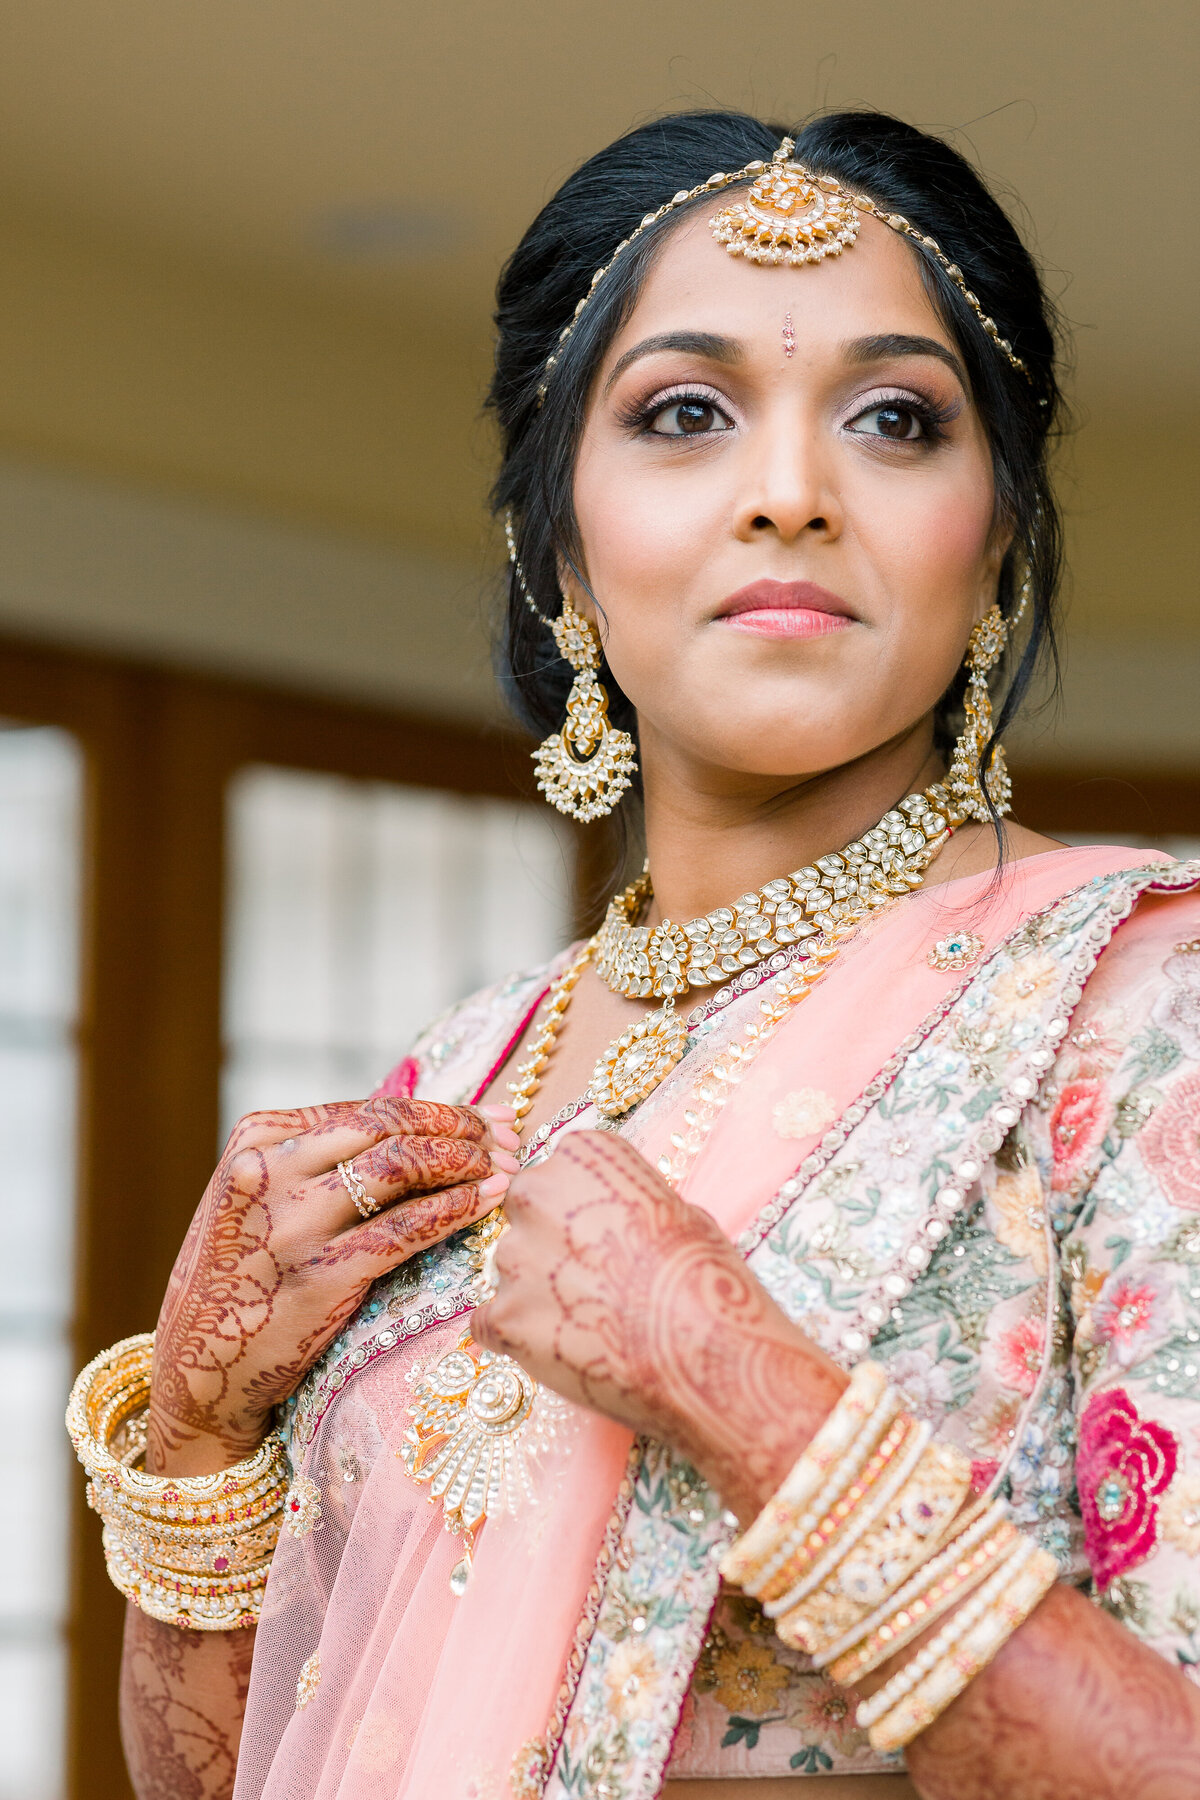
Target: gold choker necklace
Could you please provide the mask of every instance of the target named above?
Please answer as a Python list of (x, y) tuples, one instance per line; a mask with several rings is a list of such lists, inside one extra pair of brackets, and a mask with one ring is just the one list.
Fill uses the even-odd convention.
[(942, 785), (936, 784), (903, 800), (861, 838), (793, 874), (767, 882), (761, 889), (680, 926), (666, 919), (649, 928), (635, 923), (652, 892), (648, 872), (612, 900), (596, 939), (595, 967), (611, 990), (630, 998), (658, 997), (670, 1001), (690, 988), (718, 984), (786, 947), (827, 931), (850, 913), (874, 908), (919, 886), (931, 859), (964, 815)]

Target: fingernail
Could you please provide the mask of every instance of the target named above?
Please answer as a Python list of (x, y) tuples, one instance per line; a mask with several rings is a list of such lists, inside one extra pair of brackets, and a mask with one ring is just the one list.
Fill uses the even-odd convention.
[(481, 1115), (495, 1121), (513, 1122), (516, 1118), (515, 1108), (500, 1104), (479, 1106), (477, 1109)]
[(493, 1168), (505, 1171), (511, 1174), (518, 1172), (520, 1165), (518, 1158), (505, 1148), (497, 1148), (492, 1151), (490, 1158)]
[(517, 1132), (501, 1124), (497, 1124), (492, 1127), (491, 1135), (493, 1142), (507, 1151), (517, 1151), (520, 1147), (520, 1138)]
[(506, 1192), (510, 1184), (510, 1178), (508, 1174), (499, 1171), (489, 1176), (479, 1183), (478, 1192), (483, 1199), (494, 1199)]

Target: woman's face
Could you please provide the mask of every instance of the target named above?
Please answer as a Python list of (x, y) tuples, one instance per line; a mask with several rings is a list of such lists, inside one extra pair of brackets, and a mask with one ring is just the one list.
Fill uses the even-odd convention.
[[(794, 779), (843, 765), (914, 729), (928, 740), (932, 710), (960, 665), (971, 629), (993, 601), (1005, 537), (994, 529), (991, 456), (952, 338), (926, 295), (912, 251), (889, 229), (866, 217), (856, 246), (838, 258), (799, 268), (755, 266), (727, 254), (711, 237), (705, 210), (682, 224), (665, 244), (631, 316), (608, 351), (593, 387), (577, 465), (575, 497), (587, 581), (605, 617), (606, 654), (618, 683), (636, 706), (646, 775), (665, 757), (719, 789), (723, 775)], [(579, 584), (566, 579), (573, 602), (592, 612)]]

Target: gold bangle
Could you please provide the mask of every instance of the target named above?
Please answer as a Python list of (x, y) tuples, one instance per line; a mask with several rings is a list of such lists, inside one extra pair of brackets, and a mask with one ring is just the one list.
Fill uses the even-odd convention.
[(835, 1657), (828, 1649), (817, 1660), (840, 1685), (852, 1685), (903, 1649), (933, 1623), (983, 1583), (1016, 1540), (1016, 1526), (1002, 1515), (988, 1522), (982, 1540), (961, 1549), (956, 1541), (926, 1569), (921, 1569), (890, 1604), (885, 1617), (876, 1625), (864, 1621), (860, 1643)]
[(184, 1628), (221, 1631), (251, 1624), (257, 1619), (288, 1496), (290, 1471), (286, 1449), (277, 1431), (270, 1434), (252, 1455), (227, 1470), (190, 1477), (152, 1476), (136, 1465), (145, 1449), (144, 1412), (149, 1398), (154, 1340), (150, 1333), (123, 1340), (88, 1363), (73, 1386), (65, 1420), (77, 1455), (88, 1474), (88, 1502), (101, 1515), (107, 1569), (118, 1590), (153, 1617)]
[(1058, 1579), (1058, 1565), (1051, 1554), (1039, 1548), (1032, 1551), (1007, 1592), (999, 1597), (981, 1619), (968, 1628), (929, 1674), (909, 1693), (869, 1728), (869, 1743), (878, 1751), (899, 1751), (930, 1726), (984, 1669), (1045, 1596)]
[(836, 1642), (906, 1582), (919, 1563), (934, 1557), (969, 1491), (970, 1467), (967, 1457), (951, 1445), (936, 1442), (927, 1444), (878, 1512), (874, 1523), (867, 1512), (858, 1541), (846, 1541), (822, 1586), (810, 1593), (783, 1618), (776, 1620), (782, 1640), (815, 1656)]
[(795, 1589), (837, 1538), (854, 1523), (854, 1517), (913, 1433), (914, 1421), (910, 1415), (902, 1414), (894, 1419), (862, 1468), (809, 1534), (768, 1583), (759, 1586), (756, 1597), (763, 1601), (770, 1617), (770, 1609)]

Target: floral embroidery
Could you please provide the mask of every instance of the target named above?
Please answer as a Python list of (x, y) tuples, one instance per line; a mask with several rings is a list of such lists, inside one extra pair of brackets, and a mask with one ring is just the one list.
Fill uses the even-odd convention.
[(631, 1636), (616, 1646), (605, 1672), (605, 1680), (614, 1714), (626, 1720), (650, 1718), (655, 1714), (661, 1683), (661, 1677), (652, 1647)]
[[(840, 1756), (849, 1756), (864, 1745), (867, 1735), (855, 1726), (853, 1700), (844, 1688), (839, 1687), (826, 1677), (813, 1677), (800, 1686), (797, 1704), (788, 1713), (788, 1723), (817, 1744), (830, 1744)], [(792, 1757), (793, 1766), (801, 1766), (802, 1758)]]
[(321, 1664), (319, 1654), (314, 1652), (306, 1661), (302, 1667), (297, 1682), (295, 1706), (297, 1710), (303, 1710), (316, 1695), (321, 1681)]
[(1111, 1116), (1111, 1106), (1103, 1086), (1098, 1079), (1082, 1079), (1067, 1083), (1062, 1089), (1051, 1116), (1050, 1127), (1053, 1157), (1052, 1187), (1057, 1191), (1068, 1190), (1102, 1142)]
[(992, 995), (997, 1008), (1011, 1017), (1020, 1017), (1038, 1010), (1046, 994), (1052, 991), (1060, 978), (1058, 964), (1054, 958), (1043, 953), (1020, 957), (1013, 967), (1002, 973), (994, 983)]
[(912, 1408), (923, 1418), (929, 1420), (936, 1428), (940, 1426), (954, 1399), (954, 1385), (950, 1371), (922, 1348), (901, 1349), (887, 1360), (888, 1378), (900, 1389)]
[(818, 1134), (828, 1128), (836, 1119), (837, 1109), (829, 1095), (818, 1089), (804, 1088), (786, 1094), (774, 1107), (772, 1116), (776, 1134), (785, 1139), (801, 1139)]
[(1169, 984), (1159, 996), (1151, 1012), (1152, 1022), (1175, 1039), (1187, 1055), (1200, 1058), (1200, 941), (1177, 944), (1173, 955), (1166, 960), (1163, 971)]
[(1080, 1427), (1076, 1472), (1087, 1551), (1098, 1588), (1104, 1589), (1149, 1555), (1157, 1540), (1157, 1508), (1153, 1501), (1166, 1489), (1176, 1473), (1179, 1446), (1173, 1433), (1155, 1420), (1141, 1420), (1132, 1399), (1121, 1389), (1109, 1389), (1093, 1395), (1084, 1412)]
[(789, 1685), (790, 1671), (776, 1659), (770, 1643), (748, 1639), (718, 1650), (713, 1660), (715, 1678), (714, 1698), (732, 1714), (762, 1715), (777, 1707), (781, 1693)]
[[(1164, 1539), (1176, 1545), (1191, 1557), (1200, 1557), (1200, 1476), (1179, 1474), (1171, 1485), (1159, 1505), (1159, 1526)], [(1200, 1628), (1199, 1616), (1193, 1630)]]
[(1137, 1273), (1118, 1268), (1107, 1278), (1091, 1311), (1091, 1334), (1095, 1341), (1107, 1344), (1114, 1360), (1127, 1369), (1150, 1345), (1165, 1333), (1169, 1308), (1169, 1292), (1166, 1277), (1160, 1269), (1142, 1267)]
[(926, 955), (927, 965), (941, 971), (963, 970), (978, 961), (984, 950), (984, 942), (977, 934), (967, 931), (953, 933), (939, 940)]
[(999, 1471), (1000, 1465), (998, 1459), (992, 1458), (972, 1459), (970, 1471), (971, 1492), (977, 1496), (983, 1494), (991, 1485)]
[(993, 1352), (998, 1375), (1004, 1385), (1026, 1395), (1033, 1394), (1042, 1367), (1045, 1329), (1042, 1319), (1026, 1316), (996, 1338)]
[(1138, 1141), (1142, 1157), (1174, 1205), (1188, 1211), (1200, 1211), (1200, 1074), (1200, 1070), (1184, 1075), (1141, 1132)]
[(284, 1502), (285, 1531), (294, 1538), (304, 1538), (322, 1523), (321, 1493), (318, 1486), (306, 1475), (296, 1474)]
[(998, 1239), (1016, 1255), (1029, 1261), (1039, 1276), (1047, 1273), (1048, 1257), (1045, 1229), (1046, 1224), (1040, 1176), (1035, 1166), (1030, 1165), (1011, 1170), (999, 1172), (991, 1198), (997, 1215), (995, 1228)]

